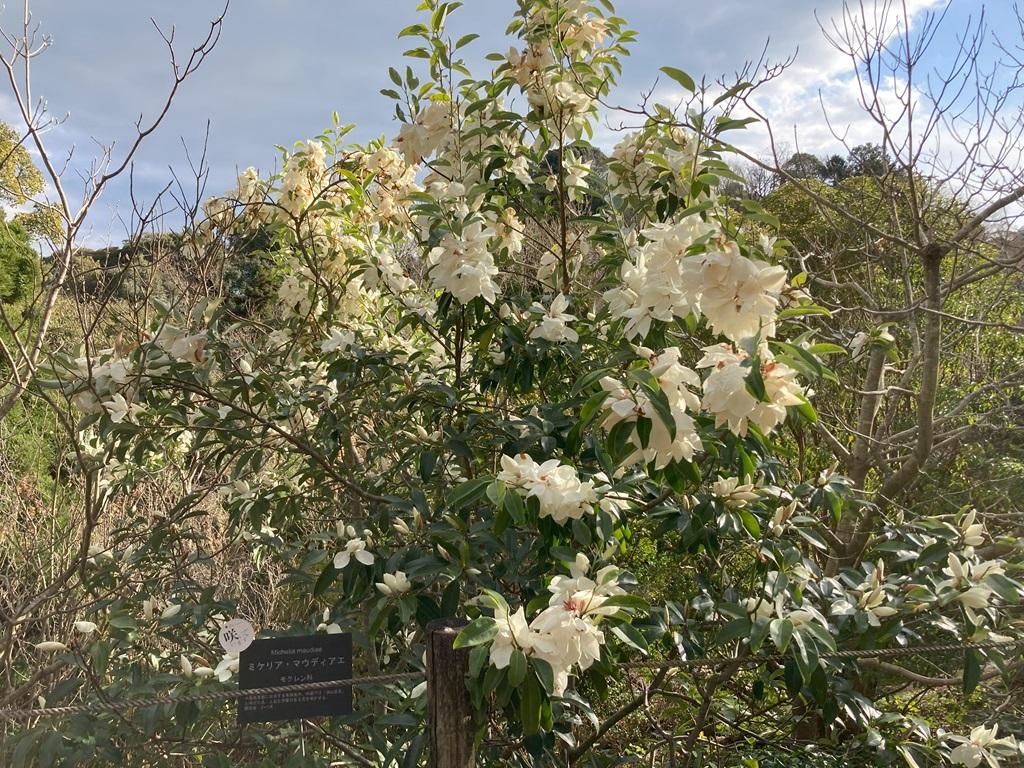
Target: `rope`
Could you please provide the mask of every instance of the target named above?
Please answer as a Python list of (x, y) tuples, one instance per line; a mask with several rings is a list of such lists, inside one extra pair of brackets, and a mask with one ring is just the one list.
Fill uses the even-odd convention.
[[(909, 656), (924, 653), (1001, 649), (1007, 649), (1024, 646), (1024, 640), (973, 644), (954, 643), (923, 646), (912, 646), (881, 649), (849, 649), (819, 655), (818, 660), (844, 660)], [(724, 659), (715, 658), (688, 659), (673, 661), (644, 661), (628, 662), (618, 665), (620, 668), (664, 670), (722, 667), (735, 664), (746, 665), (757, 665), (772, 661), (783, 662), (792, 659), (791, 654), (779, 654), (757, 655)]]
[(38, 717), (66, 715), (95, 712), (128, 710), (181, 702), (208, 702), (241, 699), (254, 696), (282, 693), (293, 693), (322, 690), (350, 686), (367, 685), (422, 678), (423, 672), (407, 672), (376, 675), (344, 680), (318, 681), (277, 686), (223, 691), (214, 691), (184, 696), (153, 696), (133, 698), (117, 702), (92, 702), (56, 707), (29, 709), (0, 709), (0, 715), (16, 721)]
[[(0, 709), (0, 715), (14, 721), (39, 717), (110, 711), (121, 711), (182, 702), (208, 702), (241, 699), (246, 697), (281, 693), (294, 693), (360, 685), (367, 685), (423, 678), (422, 671), (376, 675), (346, 680), (323, 681), (229, 691), (215, 691), (184, 696), (154, 696), (133, 698), (118, 702), (94, 702), (56, 707), (29, 709)], [(848, 660), (907, 656), (928, 653), (979, 650), (1009, 649), (1024, 646), (1024, 640), (971, 644), (957, 643), (877, 649), (849, 649), (819, 655), (819, 660)], [(786, 653), (729, 658), (708, 658), (671, 661), (638, 661), (621, 663), (618, 667), (624, 669), (643, 669), (666, 670), (725, 667), (731, 665), (757, 665), (769, 662), (783, 662), (793, 658)]]

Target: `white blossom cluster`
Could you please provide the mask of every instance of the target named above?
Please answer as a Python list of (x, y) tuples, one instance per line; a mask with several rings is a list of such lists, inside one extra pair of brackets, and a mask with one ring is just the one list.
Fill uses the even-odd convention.
[[(560, 133), (572, 136), (580, 136), (594, 107), (593, 99), (580, 85), (577, 78), (559, 66), (560, 55), (564, 52), (580, 62), (595, 54), (607, 36), (607, 21), (592, 12), (589, 4), (582, 2), (560, 3), (557, 9), (535, 8), (528, 18), (524, 34), (528, 43), (522, 50), (512, 46), (506, 57), (509, 75), (520, 87), (538, 120), (547, 122)], [(552, 45), (553, 34), (560, 42), (557, 54)]]
[(551, 594), (548, 606), (528, 623), (522, 606), (514, 612), (497, 610), (495, 617), (499, 630), (490, 647), (490, 663), (499, 670), (508, 667), (514, 652), (518, 650), (528, 657), (535, 657), (547, 662), (554, 672), (554, 693), (561, 696), (568, 684), (568, 677), (575, 666), (584, 671), (599, 659), (605, 635), (598, 625), (602, 618), (616, 613), (618, 608), (604, 606), (610, 597), (626, 593), (617, 583), (619, 572), (613, 565), (599, 569), (593, 579), (589, 578), (590, 562), (586, 556), (578, 554), (570, 568), (570, 576), (555, 575), (549, 586)]
[(555, 458), (538, 465), (528, 454), (522, 453), (514, 457), (506, 455), (501, 456), (501, 469), (496, 478), (525, 497), (535, 497), (539, 501), (541, 517), (549, 517), (559, 524), (564, 524), (570, 519), (574, 520), (593, 513), (593, 505), (599, 501), (592, 481), (580, 481), (575, 469), (571, 466), (562, 464)]
[(989, 607), (994, 590), (986, 581), (990, 577), (1005, 574), (1004, 562), (1000, 560), (991, 560), (972, 562), (966, 558), (962, 559), (954, 553), (950, 553), (947, 559), (947, 566), (942, 572), (949, 577), (936, 585), (940, 596), (944, 593), (951, 593), (954, 600), (962, 606), (972, 624), (979, 625), (980, 621), (976, 611)]
[(575, 316), (566, 312), (569, 304), (569, 297), (564, 294), (558, 294), (551, 302), (547, 308), (537, 302), (531, 307), (531, 311), (541, 316), (539, 323), (530, 331), (530, 338), (544, 339), (552, 343), (575, 342), (579, 339), (578, 333), (568, 325), (576, 320)]
[(679, 127), (675, 127), (665, 134), (642, 131), (635, 131), (628, 134), (613, 148), (608, 167), (608, 184), (611, 194), (620, 197), (646, 197), (652, 194), (652, 187), (667, 171), (672, 178), (674, 191), (685, 194), (692, 178), (700, 170), (700, 157), (698, 153), (698, 141), (695, 135)]
[(657, 381), (668, 402), (675, 429), (674, 437), (656, 410), (649, 389), (639, 385), (628, 387), (620, 380), (612, 377), (604, 377), (600, 384), (608, 394), (603, 406), (608, 412), (601, 426), (609, 431), (621, 422), (635, 422), (642, 417), (653, 422), (646, 446), (635, 429), (630, 438), (635, 450), (624, 460), (623, 465), (653, 462), (658, 470), (671, 462), (682, 460), (690, 461), (703, 447), (691, 414), (699, 410), (699, 398), (692, 390), (700, 387), (700, 379), (696, 372), (679, 362), (680, 353), (678, 348), (670, 347), (658, 354), (646, 349), (641, 349), (650, 373)]
[(121, 348), (100, 349), (91, 356), (82, 356), (67, 362), (58, 371), (59, 381), (75, 406), (87, 414), (105, 413), (114, 423), (132, 422), (147, 409), (138, 401), (141, 390), (154, 376), (164, 373), (170, 363), (203, 364), (206, 359), (205, 348), (208, 338), (205, 332), (191, 334), (165, 322), (156, 331), (144, 334), (144, 341), (151, 342), (137, 362)]
[(394, 143), (404, 156), (407, 163), (414, 166), (433, 154), (441, 145), (452, 130), (452, 105), (446, 101), (432, 101), (424, 108), (420, 110), (411, 122), (404, 123)]
[(496, 281), (498, 270), (489, 247), (489, 239), (495, 235), (494, 229), (485, 226), (481, 220), (475, 218), (464, 226), (460, 234), (449, 233), (444, 236), (440, 244), (429, 252), (428, 261), (431, 267), (430, 273), (431, 285), (436, 288), (447, 291), (462, 303), (467, 303), (477, 296), (481, 296), (490, 302), (494, 302), (500, 289)]
[(859, 613), (865, 614), (869, 626), (879, 627), (883, 619), (888, 618), (898, 613), (897, 609), (887, 604), (890, 596), (886, 590), (884, 565), (883, 561), (878, 561), (867, 580), (854, 589), (852, 593), (833, 602), (831, 606), (830, 613), (835, 616), (853, 616)]
[(715, 416), (716, 426), (726, 425), (735, 434), (746, 435), (749, 423), (754, 423), (764, 434), (769, 434), (786, 419), (786, 407), (801, 404), (804, 400), (803, 389), (797, 380), (797, 371), (775, 359), (764, 344), (759, 351), (760, 375), (764, 385), (764, 401), (755, 397), (747, 386), (751, 361), (745, 351), (736, 349), (725, 343), (704, 348), (704, 356), (697, 364), (697, 369), (707, 369), (709, 373), (704, 381), (701, 408)]
[(715, 332), (737, 342), (752, 337), (767, 338), (775, 334), (775, 312), (787, 277), (784, 268), (743, 256), (737, 242), (726, 237), (715, 224), (695, 212), (672, 224), (657, 224), (642, 231), (645, 242), (634, 249), (620, 270), (622, 284), (604, 293), (612, 315), (627, 320), (624, 333), (629, 338), (647, 335), (653, 321), (668, 322), (691, 315), (703, 315)]

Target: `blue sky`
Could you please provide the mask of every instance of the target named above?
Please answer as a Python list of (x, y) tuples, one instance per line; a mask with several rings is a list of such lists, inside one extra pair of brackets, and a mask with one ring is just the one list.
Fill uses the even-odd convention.
[[(409, 40), (396, 40), (398, 30), (416, 20), (415, 0), (232, 0), (219, 44), (204, 65), (184, 87), (168, 118), (136, 158), (135, 193), (144, 200), (171, 179), (171, 167), (188, 177), (186, 148), (198, 155), (209, 123), (209, 195), (230, 188), (237, 170), (252, 164), (265, 171), (274, 165), (275, 146), (315, 135), (329, 123), (332, 110), (359, 127), (352, 135), (357, 141), (397, 131), (389, 101), (377, 92), (388, 85), (387, 66), (396, 63)], [(74, 194), (82, 187), (73, 174), (82, 172), (98, 154), (98, 145), (115, 143), (114, 156), (130, 138), (138, 115), (152, 116), (170, 81), (167, 52), (149, 17), (167, 31), (174, 25), (176, 46), (183, 53), (204, 36), (207, 24), (221, 7), (213, 0), (38, 0), (33, 3), (34, 20), (53, 43), (34, 63), (33, 91), (45, 100), (51, 114), (68, 118), (48, 135), (48, 143), (59, 156), (74, 148), (68, 185)], [(627, 64), (617, 98), (629, 103), (653, 83), (659, 65), (679, 66), (698, 78), (732, 72), (750, 58), (756, 58), (767, 41), (774, 56), (785, 57), (799, 49), (796, 65), (767, 98), (766, 107), (789, 137), (797, 123), (801, 150), (827, 151), (838, 147), (820, 119), (819, 90), (842, 101), (828, 109), (839, 125), (849, 125), (853, 140), (872, 138), (870, 127), (850, 104), (845, 63), (822, 38), (815, 15), (825, 20), (839, 12), (840, 0), (618, 0), (617, 10), (640, 35)], [(509, 47), (502, 33), (515, 5), (511, 0), (468, 0), (452, 21), (455, 32), (474, 31), (483, 35), (472, 47), (472, 58)], [(120, 182), (108, 189), (87, 236), (92, 244), (123, 239), (129, 185)], [(11, 2), (0, 16), (6, 29), (19, 22), (20, 4)], [(0, 86), (0, 116), (10, 120), (13, 106), (6, 89)], [(958, 0), (953, 12), (964, 16), (975, 0)], [(913, 7), (935, 5), (929, 0), (910, 0)]]

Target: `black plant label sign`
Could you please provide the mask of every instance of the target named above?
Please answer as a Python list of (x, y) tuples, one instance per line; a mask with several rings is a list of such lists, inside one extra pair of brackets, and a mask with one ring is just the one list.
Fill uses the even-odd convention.
[[(313, 682), (350, 680), (352, 673), (352, 641), (350, 633), (257, 639), (239, 655), (239, 690), (292, 685)], [(348, 684), (335, 687), (291, 693), (279, 692), (242, 697), (238, 701), (237, 722), (244, 723), (297, 719), (325, 716), (347, 715), (352, 713), (352, 689)]]

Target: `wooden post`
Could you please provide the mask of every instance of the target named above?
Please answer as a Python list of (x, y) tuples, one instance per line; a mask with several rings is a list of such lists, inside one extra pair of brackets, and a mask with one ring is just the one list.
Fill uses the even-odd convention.
[(468, 622), (462, 619), (448, 618), (431, 622), (427, 628), (427, 685), (429, 716), (430, 768), (475, 768), (473, 710), (466, 684), (469, 665), (469, 649), (454, 649), (453, 642), (458, 633)]

